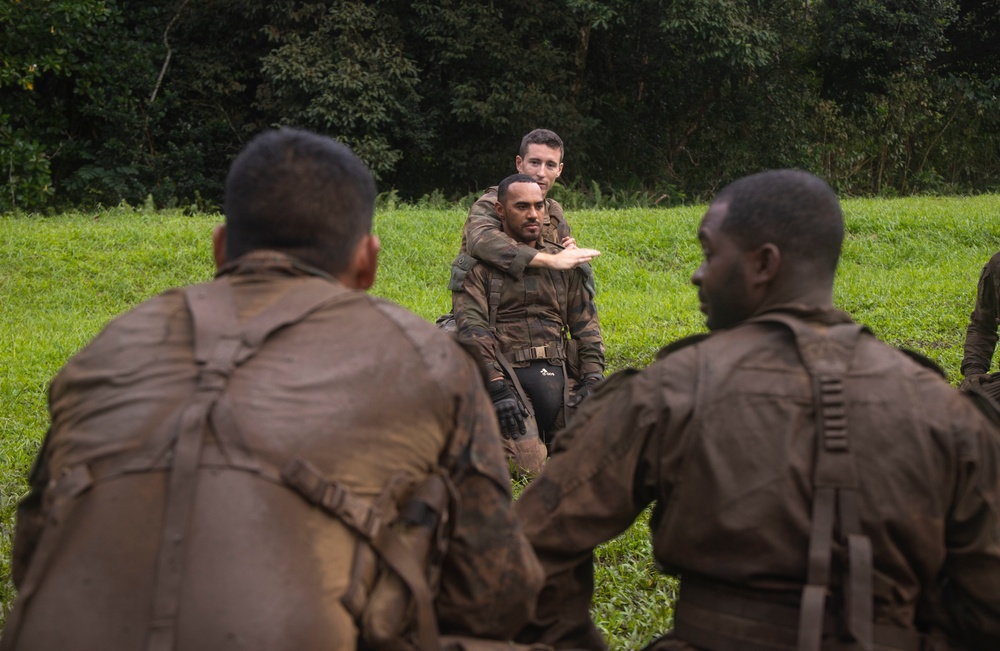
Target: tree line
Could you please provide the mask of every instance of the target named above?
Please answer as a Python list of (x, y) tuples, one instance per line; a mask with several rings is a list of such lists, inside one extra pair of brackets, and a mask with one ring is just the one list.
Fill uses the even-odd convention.
[(584, 193), (614, 192), (655, 203), (704, 198), (733, 178), (766, 168), (799, 167), (818, 173), (846, 195), (986, 191), (1000, 187), (1000, 2), (985, 0), (354, 0), (2, 0), (0, 7), (0, 165), (5, 182), (0, 208), (32, 210), (120, 203), (218, 207), (227, 164), (255, 132), (278, 125), (300, 126), (333, 136), (352, 147), (374, 171), (381, 187), (409, 200), (434, 192), (460, 198), (509, 174), (520, 135), (537, 126), (552, 128), (566, 140), (566, 184)]

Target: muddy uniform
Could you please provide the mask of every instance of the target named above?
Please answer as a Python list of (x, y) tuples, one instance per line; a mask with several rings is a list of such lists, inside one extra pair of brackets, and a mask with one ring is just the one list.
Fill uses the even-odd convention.
[[(971, 315), (964, 346), (964, 356), (961, 366), (961, 373), (966, 376), (989, 373), (993, 356), (998, 338), (998, 324), (1000, 324), (1000, 252), (997, 252), (984, 267), (979, 280), (975, 308)], [(989, 395), (1000, 401), (1000, 377), (982, 385)]]
[[(460, 291), (453, 292), (453, 307), (460, 333), (478, 342), (488, 369), (487, 375), (490, 380), (502, 378), (503, 372), (495, 351), (501, 351), (514, 368), (525, 368), (539, 360), (548, 360), (558, 367), (567, 357), (567, 331), (574, 341), (578, 352), (579, 366), (571, 377), (575, 380), (604, 373), (604, 347), (595, 304), (584, 286), (584, 274), (578, 269), (559, 271), (528, 267), (519, 279), (514, 279), (488, 264), (478, 263), (469, 270)], [(502, 284), (495, 316), (495, 329), (490, 328), (490, 304), (491, 282)], [(539, 250), (556, 254), (560, 249), (556, 244), (544, 243)], [(531, 248), (526, 245), (518, 245), (523, 249)], [(540, 421), (539, 428), (547, 430)]]
[[(977, 409), (935, 373), (865, 333), (858, 333), (840, 390), (840, 414), (821, 418), (823, 436), (817, 435), (816, 395), (827, 405), (827, 384), (816, 385), (804, 365), (805, 353), (789, 326), (765, 319), (781, 317), (814, 335), (820, 345), (810, 348), (822, 363), (834, 348), (826, 327), (852, 323), (844, 312), (788, 307), (664, 350), (650, 368), (614, 375), (583, 405), (560, 437), (547, 467), (514, 505), (548, 575), (537, 619), (523, 638), (540, 638), (561, 647), (600, 649), (606, 646), (587, 614), (593, 590), (592, 549), (625, 530), (648, 504), (656, 503), (650, 522), (654, 557), (665, 573), (681, 576), (682, 590), (675, 609), (674, 632), (655, 644), (658, 649), (795, 649), (800, 599), (813, 565), (811, 527), (820, 491), (818, 459), (831, 457), (838, 425), (849, 473), (857, 478), (854, 503), (863, 536), (833, 543), (832, 592), (818, 618), (824, 637), (838, 624), (835, 607), (842, 603), (845, 550), (867, 536), (874, 579), (866, 582), (872, 596), (857, 605), (874, 604), (875, 649), (917, 649), (914, 621), (950, 634), (971, 649), (1000, 649), (1000, 446), (1000, 436)], [(826, 639), (823, 650), (857, 648)], [(834, 533), (845, 527), (845, 499)]]
[[(343, 287), (324, 274), (279, 253), (256, 252), (229, 263), (212, 283), (156, 296), (113, 322), (57, 374), (50, 388), (51, 429), (31, 475), (32, 492), (21, 505), (13, 560), (20, 624), (15, 642), (9, 618), (4, 643), (16, 649), (143, 649), (148, 637), (156, 649), (352, 649), (359, 630), (341, 600), (348, 587), (361, 529), (378, 538), (379, 524), (366, 510), (393, 480), (418, 482), (439, 471), (453, 487), (453, 503), (443, 517), (451, 524), (433, 603), (443, 632), (506, 638), (525, 620), (541, 580), (540, 569), (511, 510), (511, 491), (496, 425), (477, 362), (447, 336), (398, 306)], [(326, 296), (313, 311), (270, 334), (251, 357), (235, 352), (236, 369), (225, 370), (216, 355), (250, 348), (260, 333), (243, 327), (310, 292)], [(202, 324), (195, 303), (206, 295), (230, 300), (238, 328), (216, 332), (219, 345), (203, 350), (193, 345), (192, 318)], [(209, 410), (201, 444), (185, 448), (192, 412), (228, 372), (228, 381)], [(172, 535), (163, 534), (172, 521), (180, 528)], [(176, 469), (189, 462), (189, 478)], [(210, 359), (199, 373), (203, 352)]]

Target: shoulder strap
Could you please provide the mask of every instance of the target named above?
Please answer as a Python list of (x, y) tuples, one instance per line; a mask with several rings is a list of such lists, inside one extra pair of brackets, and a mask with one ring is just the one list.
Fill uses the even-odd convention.
[(487, 304), (489, 328), (494, 335), (499, 307), (501, 300), (501, 294), (504, 282), (505, 274), (501, 273), (495, 273), (495, 268), (491, 265), (486, 265), (487, 270), (488, 290)]
[(816, 461), (814, 468), (812, 518), (808, 556), (807, 582), (803, 589), (799, 616), (798, 651), (821, 651), (826, 600), (830, 582), (832, 547), (836, 530), (847, 551), (847, 575), (843, 583), (845, 631), (866, 651), (872, 650), (873, 602), (872, 594), (873, 558), (871, 542), (861, 529), (859, 481), (849, 436), (847, 403), (844, 388), (845, 378), (859, 337), (866, 328), (854, 323), (833, 325), (822, 333), (790, 315), (777, 313), (764, 315), (751, 321), (780, 323), (790, 329), (794, 335), (799, 353), (812, 379), (817, 426)]
[[(434, 651), (438, 649), (438, 629), (434, 606), (434, 596), (423, 566), (414, 551), (384, 519), (378, 510), (353, 494), (349, 489), (338, 482), (329, 480), (309, 462), (298, 458), (292, 458), (281, 471), (281, 479), (307, 501), (336, 517), (373, 548), (405, 585), (412, 595), (415, 609), (418, 647), (421, 651)], [(346, 593), (345, 606), (356, 616), (362, 609), (362, 602), (367, 596)], [(428, 479), (438, 491), (450, 497), (450, 483), (444, 475), (432, 474)], [(447, 517), (447, 512), (442, 512), (440, 517)]]

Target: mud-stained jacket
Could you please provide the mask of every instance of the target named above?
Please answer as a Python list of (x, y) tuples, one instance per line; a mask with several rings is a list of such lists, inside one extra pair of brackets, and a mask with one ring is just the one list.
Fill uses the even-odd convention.
[[(537, 253), (537, 249), (522, 246), (503, 232), (502, 224), (495, 208), (497, 200), (497, 187), (490, 188), (471, 206), (463, 230), (460, 254), (467, 254), (479, 260), (489, 263), (515, 278), (521, 278), (527, 266)], [(543, 240), (559, 244), (570, 235), (570, 228), (565, 218), (561, 205), (553, 199), (545, 198), (545, 212), (542, 219), (541, 236)]]
[[(479, 344), (490, 380), (500, 378), (503, 373), (497, 359), (498, 349), (515, 366), (523, 366), (530, 362), (518, 359), (520, 351), (538, 347), (551, 347), (551, 359), (566, 359), (567, 332), (576, 343), (579, 365), (578, 379), (591, 375), (602, 375), (604, 368), (604, 346), (595, 303), (584, 286), (585, 276), (579, 268), (563, 271), (528, 267), (520, 279), (514, 279), (485, 263), (476, 263), (465, 277), (462, 290), (453, 292), (453, 309), (460, 333)], [(502, 283), (495, 319), (495, 329), (490, 329), (490, 281)], [(556, 254), (561, 248), (545, 241), (538, 250)], [(530, 248), (522, 243), (520, 248)]]
[[(535, 622), (523, 635), (565, 647), (601, 649), (606, 645), (587, 614), (593, 590), (592, 549), (627, 529), (647, 505), (656, 502), (650, 521), (654, 557), (663, 572), (682, 576), (681, 604), (689, 582), (721, 586), (757, 604), (791, 606), (789, 648), (795, 648), (796, 612), (807, 574), (817, 430), (813, 386), (789, 329), (773, 322), (747, 322), (671, 350), (669, 346), (648, 369), (612, 375), (584, 404), (558, 439), (549, 463), (514, 505), (546, 572), (547, 582)], [(972, 649), (1000, 648), (1000, 434), (970, 402), (935, 373), (869, 335), (860, 334), (844, 380), (848, 430), (860, 486), (860, 521), (873, 549), (874, 623), (912, 631), (915, 621), (946, 632)], [(780, 311), (822, 335), (828, 326), (852, 322), (844, 312), (788, 306)], [(839, 593), (844, 548), (834, 542), (833, 594)], [(676, 637), (658, 649), (695, 649)], [(917, 614), (921, 601), (936, 607)], [(733, 626), (718, 625), (719, 632), (733, 632)]]
[[(176, 649), (228, 649), (354, 649), (358, 630), (340, 600), (347, 585), (357, 538), (343, 523), (278, 481), (267, 481), (219, 456), (231, 454), (279, 468), (293, 454), (365, 502), (371, 502), (396, 474), (419, 480), (438, 467), (456, 488), (450, 535), (434, 604), (442, 632), (508, 638), (529, 615), (542, 578), (539, 567), (512, 512), (510, 483), (493, 412), (476, 360), (445, 334), (398, 306), (339, 285), (335, 280), (280, 253), (256, 252), (232, 262), (208, 286), (228, 282), (240, 320), (249, 320), (306, 283), (329, 283), (334, 300), (267, 338), (256, 354), (234, 370), (213, 412), (193, 484), (195, 492), (177, 590)], [(195, 390), (197, 370), (192, 343), (192, 320), (181, 289), (156, 296), (115, 320), (55, 376), (50, 389), (51, 428), (31, 475), (31, 493), (20, 505), (13, 566), (19, 590), (41, 561), (45, 565), (21, 618), (17, 649), (142, 649), (150, 629), (156, 562), (164, 517), (167, 472), (120, 473), (103, 482), (101, 476), (174, 426)], [(220, 447), (218, 429), (224, 418), (233, 419), (246, 447)], [(82, 492), (57, 495), (52, 487), (71, 474), (90, 478)], [(52, 523), (54, 501), (71, 500), (61, 522)], [(52, 535), (56, 543), (46, 559), (39, 558), (39, 540)]]
[(983, 374), (989, 372), (998, 337), (998, 325), (1000, 325), (1000, 252), (998, 252), (984, 266), (979, 280), (975, 307), (971, 315), (966, 335), (961, 371), (963, 375)]

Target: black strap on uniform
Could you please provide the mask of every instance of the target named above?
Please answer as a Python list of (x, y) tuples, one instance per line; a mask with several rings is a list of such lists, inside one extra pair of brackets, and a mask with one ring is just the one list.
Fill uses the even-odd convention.
[(823, 334), (794, 317), (778, 313), (765, 315), (752, 321), (782, 323), (794, 333), (799, 353), (812, 379), (817, 421), (816, 462), (814, 467), (812, 518), (808, 558), (807, 582), (803, 589), (799, 614), (798, 651), (821, 651), (827, 598), (830, 584), (832, 549), (835, 531), (839, 529), (840, 539), (847, 551), (847, 575), (843, 582), (844, 630), (864, 651), (873, 650), (873, 558), (871, 542), (861, 529), (859, 480), (849, 435), (847, 406), (845, 396), (845, 377), (863, 326), (852, 323), (830, 326)]
[(494, 273), (494, 267), (487, 265), (488, 274), (487, 275), (489, 289), (487, 302), (489, 327), (495, 338), (495, 331), (498, 312), (500, 303), (504, 280), (504, 274), (500, 273)]

